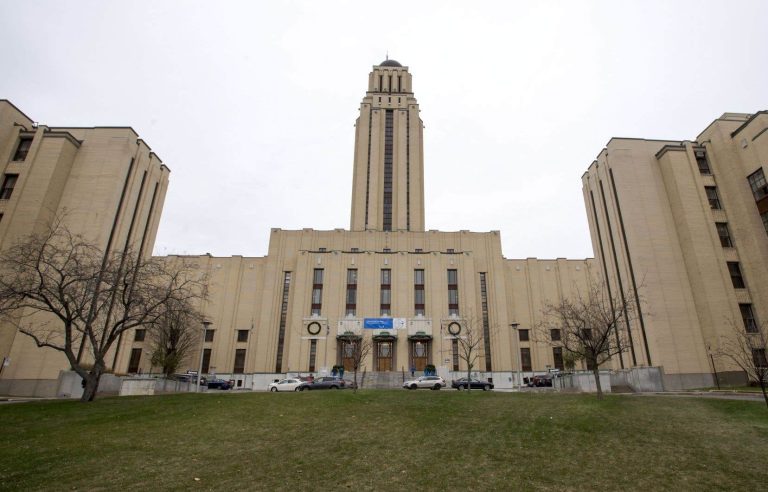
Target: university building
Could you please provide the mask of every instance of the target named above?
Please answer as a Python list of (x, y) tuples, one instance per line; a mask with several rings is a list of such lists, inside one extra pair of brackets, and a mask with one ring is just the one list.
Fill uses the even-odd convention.
[[(596, 259), (504, 259), (498, 232), (442, 231), (426, 230), (423, 143), (424, 133), (408, 67), (388, 59), (372, 69), (356, 123), (350, 228), (329, 231), (272, 229), (267, 257), (183, 256), (185, 262), (209, 277), (209, 298), (201, 308), (210, 324), (198, 352), (191, 354), (183, 369), (196, 370), (202, 355), (203, 372), (236, 380), (239, 387), (262, 389), (269, 380), (288, 374), (328, 374), (336, 364), (350, 368), (349, 340), (361, 337), (372, 340), (372, 350), (363, 367), (381, 385), (395, 385), (402, 374), (432, 366), (447, 379), (466, 368), (458, 353), (456, 337), (472, 329), (483, 335), (481, 356), (473, 371), (502, 387), (512, 387), (523, 377), (564, 366), (562, 348), (536, 340), (545, 305), (587, 290), (591, 282), (600, 282), (615, 292), (628, 292), (641, 307), (642, 317), (626, 326), (632, 342), (629, 350), (606, 364), (606, 370), (659, 365), (667, 388), (713, 386), (715, 370), (721, 378), (739, 378), (730, 367), (713, 368), (709, 352), (728, 328), (725, 318), (754, 327), (767, 316), (765, 267), (768, 251), (766, 186), (761, 164), (768, 156), (768, 115), (723, 115), (694, 142), (612, 139), (582, 178)], [(66, 209), (77, 226), (104, 248), (141, 247), (145, 254), (152, 250), (169, 171), (130, 128), (55, 129), (36, 125), (8, 102), (0, 100), (0, 162), (4, 168), (0, 206), (0, 247), (42, 225), (50, 212)], [(0, 354), (7, 361), (0, 377), (0, 394), (55, 394), (59, 371), (68, 367), (59, 353), (36, 348), (28, 338), (5, 327), (0, 334)], [(151, 366), (149, 343), (139, 333), (124, 337), (110, 359), (115, 373), (157, 373)], [(712, 206), (711, 188), (716, 190), (720, 208)]]

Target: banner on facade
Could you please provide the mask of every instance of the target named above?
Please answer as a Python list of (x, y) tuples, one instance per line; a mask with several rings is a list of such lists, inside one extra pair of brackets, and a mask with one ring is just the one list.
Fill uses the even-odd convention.
[(392, 329), (394, 325), (393, 322), (393, 318), (364, 318), (363, 328), (368, 329)]
[(364, 318), (363, 328), (368, 329), (405, 329), (407, 325), (406, 324), (406, 318)]

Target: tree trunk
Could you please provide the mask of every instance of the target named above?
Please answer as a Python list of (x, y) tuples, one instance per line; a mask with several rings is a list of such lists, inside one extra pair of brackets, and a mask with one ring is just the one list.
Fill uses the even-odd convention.
[(760, 383), (760, 385), (765, 402), (768, 407), (768, 395), (766, 392), (766, 387), (765, 382), (762, 378), (759, 383)]
[(101, 374), (100, 372), (92, 371), (87, 374), (84, 380), (85, 382), (85, 387), (80, 402), (89, 402), (93, 401), (97, 393)]
[(599, 367), (595, 360), (593, 363), (593, 373), (595, 380), (598, 400), (603, 400), (603, 394), (601, 386), (600, 376), (599, 371)]
[(355, 367), (353, 374), (353, 381), (354, 379), (353, 388), (353, 393), (356, 393), (358, 388), (358, 381), (357, 370)]
[(466, 390), (469, 391), (471, 390), (471, 369), (472, 369), (471, 365), (468, 365), (467, 380), (467, 385)]

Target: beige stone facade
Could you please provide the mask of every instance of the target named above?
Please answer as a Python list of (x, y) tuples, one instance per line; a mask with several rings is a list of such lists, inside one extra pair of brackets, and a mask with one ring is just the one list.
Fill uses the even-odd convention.
[[(409, 70), (391, 59), (373, 67), (356, 124), (350, 230), (272, 230), (267, 257), (184, 256), (182, 260), (210, 277), (210, 297), (201, 308), (211, 325), (200, 347), (181, 368), (196, 371), (202, 355), (204, 372), (236, 380), (239, 387), (263, 389), (267, 381), (285, 374), (329, 374), (334, 365), (348, 365), (343, 342), (351, 335), (371, 338), (374, 349), (363, 365), (366, 372), (402, 374), (431, 365), (445, 378), (466, 369), (457, 356), (454, 335), (458, 327), (478, 329), (485, 336), (477, 375), (492, 378), (497, 387), (513, 387), (521, 377), (563, 366), (558, 348), (536, 341), (535, 327), (541, 323), (543, 306), (587, 289), (590, 282), (605, 281), (614, 292), (625, 291), (641, 304), (643, 316), (630, 326), (632, 349), (611, 361), (610, 367), (663, 366), (668, 388), (711, 386), (713, 369), (709, 352), (725, 329), (725, 318), (742, 321), (741, 305), (749, 304), (757, 320), (766, 318), (768, 241), (764, 227), (768, 199), (754, 176), (768, 155), (768, 115), (725, 115), (709, 126), (695, 142), (612, 139), (582, 178), (596, 259), (504, 259), (498, 232), (443, 231), (425, 230), (423, 128)], [(113, 244), (142, 244), (151, 251), (169, 172), (130, 128), (52, 129), (36, 126), (8, 102), (0, 102), (0, 160), (8, 173), (20, 176), (9, 200), (0, 200), (0, 242), (22, 235), (45, 223), (45, 208), (72, 211), (86, 232), (106, 246), (114, 224)], [(50, 394), (59, 370), (67, 367), (57, 355), (33, 347), (22, 336), (4, 331), (0, 336), (0, 351), (11, 360), (0, 378), (0, 392)], [(152, 372), (147, 342), (126, 336), (113, 360), (116, 373)], [(727, 262), (737, 262), (746, 286), (736, 288)], [(25, 161), (13, 159), (21, 140), (33, 138)], [(717, 187), (721, 208), (712, 210), (705, 187)], [(728, 223), (729, 247), (718, 233), (717, 223)], [(698, 171), (703, 154), (710, 172)], [(746, 176), (758, 185), (754, 194)]]
[(644, 315), (630, 327), (633, 341), (633, 363), (664, 366), (667, 387), (700, 387), (712, 385), (712, 373), (717, 370), (725, 381), (740, 377), (723, 361), (712, 358), (724, 336), (729, 336), (733, 325), (747, 329), (768, 316), (768, 276), (768, 189), (764, 176), (768, 152), (768, 115), (762, 112), (753, 115), (725, 114), (707, 127), (695, 141), (666, 141), (613, 138), (598, 156), (582, 179), (594, 249), (601, 269), (607, 272), (608, 284), (616, 293), (622, 289), (638, 290)]
[[(130, 127), (54, 128), (36, 124), (7, 100), (0, 100), (0, 164), (3, 168), (0, 196), (0, 248), (6, 248), (20, 237), (45, 230), (53, 216), (62, 217), (72, 232), (82, 234), (104, 250), (122, 249), (129, 246), (149, 255), (152, 250), (168, 183), (169, 170)], [(67, 367), (65, 358), (58, 352), (37, 348), (28, 337), (18, 334), (11, 327), (3, 326), (0, 330), (0, 356), (5, 362), (0, 381), (0, 393), (33, 394), (52, 394), (60, 370)]]

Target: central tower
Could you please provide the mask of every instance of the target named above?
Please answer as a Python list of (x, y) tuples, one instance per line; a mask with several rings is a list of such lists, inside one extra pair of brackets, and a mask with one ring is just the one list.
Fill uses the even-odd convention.
[(412, 91), (412, 77), (407, 68), (394, 60), (387, 59), (374, 67), (369, 76), (368, 89), (360, 107), (360, 115), (356, 122), (351, 218), (351, 231), (369, 230), (386, 231), (404, 230), (409, 231), (424, 231), (423, 144), (423, 125), (419, 115), (419, 107)]

